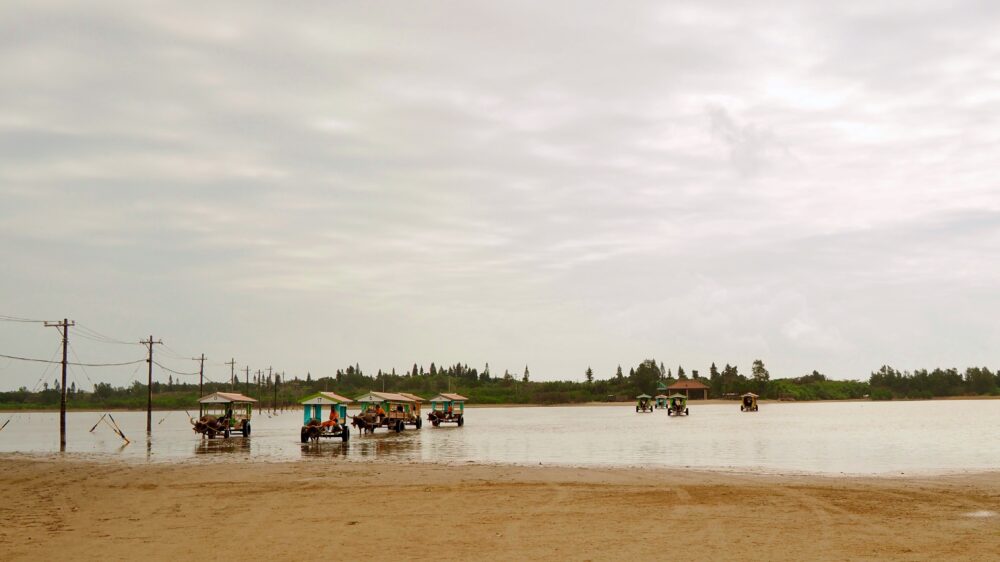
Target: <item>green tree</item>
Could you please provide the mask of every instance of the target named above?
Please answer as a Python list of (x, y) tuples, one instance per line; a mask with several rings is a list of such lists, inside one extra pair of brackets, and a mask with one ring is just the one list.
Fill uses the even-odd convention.
[(647, 359), (632, 371), (631, 379), (638, 393), (646, 393), (651, 394), (655, 393), (656, 385), (660, 377), (660, 370), (655, 360)]
[(529, 381), (529, 370), (528, 365), (526, 365), (524, 371), (522, 381), (524, 383), (528, 383)]
[(682, 380), (688, 378), (686, 375), (684, 370), (682, 366), (678, 367), (677, 377)]
[(618, 365), (616, 373), (616, 379), (620, 382), (624, 381), (624, 377), (621, 365)]
[(589, 365), (588, 367), (585, 374), (587, 384), (592, 384), (594, 379), (594, 375), (591, 367)]
[(768, 381), (771, 378), (761, 359), (757, 359), (753, 362), (751, 371), (753, 380), (756, 382), (758, 394), (764, 395), (766, 391)]

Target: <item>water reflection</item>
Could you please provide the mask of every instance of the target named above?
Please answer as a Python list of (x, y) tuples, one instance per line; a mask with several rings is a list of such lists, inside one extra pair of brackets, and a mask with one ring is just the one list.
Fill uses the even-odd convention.
[(198, 439), (195, 446), (194, 451), (194, 455), (219, 454), (246, 453), (250, 453), (251, 449), (251, 438), (235, 437), (231, 437), (227, 439)]
[(302, 457), (307, 458), (329, 457), (340, 458), (346, 457), (350, 451), (351, 444), (350, 441), (346, 442), (338, 441), (329, 441), (325, 442), (321, 441), (315, 443), (311, 442), (306, 444), (301, 444), (301, 451)]

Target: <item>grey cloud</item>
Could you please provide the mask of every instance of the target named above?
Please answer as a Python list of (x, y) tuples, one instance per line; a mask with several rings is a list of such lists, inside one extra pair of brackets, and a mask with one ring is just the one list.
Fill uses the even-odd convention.
[[(121, 335), (161, 331), (176, 347), (285, 365), (286, 370), (319, 373), (351, 361), (382, 368), (451, 359), (519, 370), (527, 361), (538, 378), (574, 376), (590, 363), (602, 373), (649, 355), (686, 366), (764, 358), (778, 375), (817, 369), (854, 378), (886, 361), (951, 364), (988, 363), (999, 333), (979, 317), (995, 316), (998, 180), (995, 161), (999, 46), (990, 33), (993, 4), (972, 2), (718, 3), (494, 3), (308, 6), (213, 4), (194, 11), (167, 2), (151, 9), (119, 1), (76, 7), (59, 2), (14, 4), (0, 18), (0, 154), (1, 312), (25, 316), (75, 316), (100, 330)], [(19, 351), (50, 354), (45, 338), (0, 325), (0, 335)], [(882, 324), (902, 326), (890, 337)]]

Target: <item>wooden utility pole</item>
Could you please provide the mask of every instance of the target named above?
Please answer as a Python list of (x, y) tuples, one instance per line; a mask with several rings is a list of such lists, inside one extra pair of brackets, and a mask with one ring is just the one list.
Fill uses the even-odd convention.
[(60, 451), (65, 451), (66, 443), (66, 414), (67, 392), (66, 388), (67, 380), (67, 368), (68, 358), (67, 354), (68, 342), (68, 328), (75, 325), (75, 321), (69, 321), (65, 319), (61, 322), (44, 322), (45, 327), (54, 327), (61, 328), (63, 338), (62, 355), (62, 373), (60, 411)]
[(273, 382), (273, 392), (272, 409), (272, 413), (277, 413), (277, 401), (278, 379), (278, 375), (275, 375), (275, 378)]
[(256, 376), (258, 395), (258, 404), (262, 403), (261, 387), (262, 375), (262, 370), (258, 370)]
[(245, 371), (246, 369), (245, 386), (245, 394), (249, 396), (249, 378), (250, 370), (249, 366), (246, 366)]
[[(268, 381), (271, 382), (272, 382), (272, 368), (270, 365), (268, 368)], [(262, 402), (263, 400), (262, 394), (259, 398), (260, 398)], [(273, 409), (272, 412), (273, 414)]]
[(231, 366), (231, 386), (232, 390), (235, 390), (236, 386), (235, 369), (234, 371), (235, 365), (235, 361), (232, 357), (230, 362), (224, 363)]
[(204, 370), (204, 362), (206, 358), (202, 352), (200, 358), (193, 358), (200, 361), (199, 378), (199, 398), (204, 396), (203, 388)]
[(151, 434), (152, 422), (151, 424), (152, 414), (151, 415), (152, 407), (152, 377), (153, 355), (153, 346), (156, 344), (160, 344), (164, 343), (160, 340), (153, 341), (153, 335), (150, 335), (148, 340), (140, 340), (140, 343), (147, 346), (148, 350), (148, 373), (147, 396), (147, 434)]

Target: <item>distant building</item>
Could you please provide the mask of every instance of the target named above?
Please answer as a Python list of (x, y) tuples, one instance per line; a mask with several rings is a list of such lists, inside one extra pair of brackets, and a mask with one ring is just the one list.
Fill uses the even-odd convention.
[(670, 393), (681, 393), (691, 399), (707, 399), (709, 396), (709, 387), (699, 381), (692, 379), (684, 379), (673, 383), (666, 388)]

